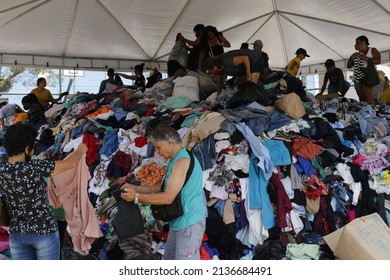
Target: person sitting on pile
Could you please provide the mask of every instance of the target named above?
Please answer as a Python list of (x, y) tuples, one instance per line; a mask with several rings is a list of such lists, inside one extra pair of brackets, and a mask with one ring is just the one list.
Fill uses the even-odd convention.
[(101, 81), (99, 89), (99, 93), (111, 93), (115, 91), (118, 87), (118, 86), (122, 86), (123, 84), (119, 76), (117, 77), (115, 77), (115, 71), (113, 68), (109, 68), (107, 71), (107, 73), (108, 79)]
[(37, 79), (37, 88), (35, 88), (30, 92), (36, 96), (40, 104), (45, 108), (49, 107), (49, 103), (53, 104), (59, 102), (62, 98), (64, 96), (69, 93), (65, 92), (61, 93), (58, 98), (54, 98), (49, 90), (45, 88), (47, 84), (46, 79), (42, 77), (41, 77)]

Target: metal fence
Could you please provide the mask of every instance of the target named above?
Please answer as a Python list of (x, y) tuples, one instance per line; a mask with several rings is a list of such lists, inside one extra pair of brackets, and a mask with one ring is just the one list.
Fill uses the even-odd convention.
[[(70, 80), (74, 80), (68, 93), (72, 94), (79, 92), (97, 93), (102, 80), (107, 79), (106, 71), (75, 70), (57, 69), (33, 69), (33, 71), (28, 72), (27, 70), (13, 78), (11, 82), (11, 88), (9, 83), (4, 83), (7, 74), (9, 74), (9, 67), (0, 67), (0, 81), (4, 82), (0, 84), (0, 100), (6, 100), (10, 103), (21, 105), (21, 98), (31, 92), (32, 89), (36, 87), (36, 80), (40, 77), (45, 77), (47, 80), (47, 87), (51, 92), (55, 99), (60, 93), (66, 91)], [(315, 95), (318, 93), (324, 77), (324, 73), (318, 73), (320, 74), (308, 75), (302, 75), (300, 78), (308, 91)], [(351, 71), (345, 71), (345, 75), (347, 80), (351, 81)], [(123, 79), (124, 85), (132, 85), (133, 81), (131, 80)], [(354, 89), (351, 89), (351, 97), (355, 97), (355, 93)], [(130, 71), (131, 72), (122, 72), (132, 76), (135, 73)], [(144, 72), (145, 77), (149, 77), (149, 71)], [(164, 78), (168, 77), (166, 73), (162, 72)], [(39, 73), (31, 76), (31, 73)]]
[[(11, 88), (9, 83), (4, 83), (10, 72), (6, 67), (0, 67), (0, 81), (3, 81), (0, 84), (0, 99), (6, 100), (10, 103), (21, 105), (21, 99), (36, 87), (36, 80), (40, 77), (45, 77), (47, 81), (47, 85), (46, 88), (50, 90), (54, 98), (57, 98), (59, 94), (67, 90), (71, 78), (73, 81), (68, 93), (72, 94), (79, 92), (98, 93), (101, 81), (107, 79), (106, 71), (67, 70), (63, 69), (41, 69), (28, 72), (27, 70), (10, 80)], [(122, 79), (125, 85), (132, 85), (134, 81), (126, 79)], [(135, 73), (130, 71), (131, 72), (121, 72), (132, 76)], [(145, 77), (149, 77), (149, 72), (144, 72)], [(39, 74), (31, 75), (31, 72), (36, 72)], [(163, 73), (163, 78), (165, 78), (167, 74)]]

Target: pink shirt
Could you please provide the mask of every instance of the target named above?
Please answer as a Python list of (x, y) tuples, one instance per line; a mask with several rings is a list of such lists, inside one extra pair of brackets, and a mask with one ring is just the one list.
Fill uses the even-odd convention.
[(73, 246), (73, 250), (81, 254), (88, 254), (92, 244), (96, 238), (103, 236), (99, 226), (98, 220), (93, 207), (88, 197), (87, 191), (88, 181), (91, 177), (84, 157), (82, 157), (76, 168), (68, 170), (50, 178), (48, 186), (49, 203), (55, 208), (63, 207), (65, 211), (65, 217), (70, 229)]

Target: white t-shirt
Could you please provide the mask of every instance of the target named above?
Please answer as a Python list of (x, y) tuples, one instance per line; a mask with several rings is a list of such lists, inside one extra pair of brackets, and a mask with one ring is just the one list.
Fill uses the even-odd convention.
[(13, 118), (15, 110), (15, 104), (8, 104), (4, 106), (0, 109), (0, 118), (4, 118), (5, 125), (8, 126), (12, 125)]

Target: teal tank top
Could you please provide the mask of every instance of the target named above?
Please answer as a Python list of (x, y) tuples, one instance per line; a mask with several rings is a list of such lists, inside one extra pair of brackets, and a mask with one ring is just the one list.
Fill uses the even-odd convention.
[[(182, 230), (192, 225), (204, 220), (206, 216), (206, 206), (204, 201), (203, 184), (203, 176), (201, 167), (199, 162), (194, 155), (194, 168), (192, 173), (188, 181), (183, 187), (181, 191), (181, 199), (183, 210), (183, 215), (175, 219), (170, 222), (170, 228), (176, 231)], [(170, 176), (174, 165), (178, 159), (182, 158), (186, 158), (191, 159), (186, 149), (182, 148), (176, 155), (173, 159), (169, 161), (167, 168), (167, 174), (164, 181), (164, 189), (165, 189)]]

